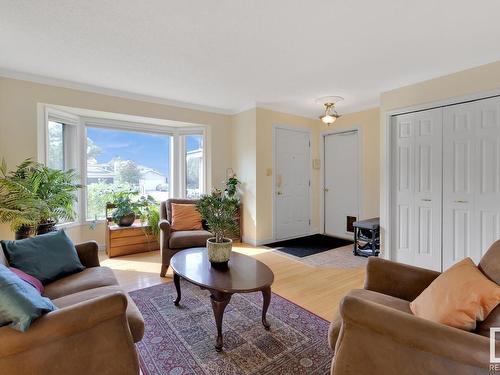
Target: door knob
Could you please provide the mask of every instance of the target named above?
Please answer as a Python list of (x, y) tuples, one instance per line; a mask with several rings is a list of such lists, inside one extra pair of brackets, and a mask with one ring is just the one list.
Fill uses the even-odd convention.
[(456, 200), (453, 202), (458, 203), (468, 203), (468, 201), (464, 200)]
[(279, 192), (278, 190), (277, 195), (283, 195), (283, 194), (280, 190)]
[(325, 193), (326, 192), (329, 192), (329, 189), (328, 188), (324, 188)]
[(423, 201), (428, 202), (432, 201), (432, 199), (420, 199)]

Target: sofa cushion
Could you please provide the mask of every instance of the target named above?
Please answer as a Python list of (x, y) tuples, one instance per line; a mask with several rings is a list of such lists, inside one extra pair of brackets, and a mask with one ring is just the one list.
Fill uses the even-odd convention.
[[(118, 285), (113, 285), (111, 286), (105, 286), (87, 290), (67, 295), (53, 300), (53, 303), (59, 308), (63, 308), (107, 294), (124, 291)], [(136, 305), (129, 295), (125, 293), (127, 297), (127, 307), (126, 314), (133, 340), (137, 342), (142, 339), (144, 332), (144, 320)]]
[(4, 265), (0, 265), (0, 326), (7, 325), (22, 332), (26, 331), (33, 321), (45, 313), (58, 309), (48, 298), (41, 296), (37, 289), (23, 280), (10, 270)]
[(30, 275), (40, 280), (44, 285), (60, 278), (81, 271), (85, 268), (81, 263), (78, 257), (77, 252), (73, 243), (65, 233), (64, 230), (57, 231), (25, 239), (13, 241), (2, 241), (2, 246), (4, 250), (10, 266), (17, 268)]
[(31, 285), (42, 295), (44, 291), (44, 287), (40, 280), (39, 280), (32, 276), (27, 274), (24, 272), (14, 267), (9, 267), (9, 269), (24, 281)]
[(195, 230), (193, 231), (178, 231), (172, 232), (170, 237), (169, 244), (169, 248), (174, 249), (178, 249), (194, 247), (202, 247), (206, 246), (206, 240), (214, 236), (210, 232), (203, 230)]
[(54, 299), (89, 289), (113, 285), (119, 285), (114, 275), (112, 270), (107, 267), (91, 267), (93, 268), (88, 268), (79, 273), (68, 276), (46, 285), (44, 295), (52, 299)]

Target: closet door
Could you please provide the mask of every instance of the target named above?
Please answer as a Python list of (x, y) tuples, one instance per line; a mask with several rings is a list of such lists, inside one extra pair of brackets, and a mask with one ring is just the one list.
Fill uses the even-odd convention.
[(393, 130), (395, 150), (393, 169), (394, 179), (393, 184), (396, 188), (396, 194), (393, 207), (393, 216), (395, 220), (395, 228), (393, 240), (396, 245), (395, 257), (397, 261), (436, 270), (441, 270), (442, 260), (441, 242), (442, 204), (441, 196), (442, 192), (442, 109), (435, 109), (393, 117)]
[(472, 229), (474, 206), (474, 190), (475, 179), (474, 156), (476, 152), (475, 132), (476, 112), (476, 107), (474, 103), (459, 105), (444, 108), (443, 135), (443, 269), (446, 269), (457, 261), (472, 255), (473, 250), (474, 234)]
[(465, 257), (470, 257), (477, 263), (491, 244), (500, 237), (500, 98), (493, 98), (447, 107), (444, 114), (444, 132), (443, 153), (444, 157), (443, 212), (443, 268), (447, 268)]
[(472, 229), (476, 236), (475, 241), (476, 250), (472, 253), (474, 259), (477, 263), (493, 242), (500, 239), (500, 98), (497, 97), (476, 102), (477, 110), (477, 116), (476, 139), (477, 144), (475, 156), (477, 168), (475, 168), (476, 173), (475, 182), (475, 201), (474, 220)]

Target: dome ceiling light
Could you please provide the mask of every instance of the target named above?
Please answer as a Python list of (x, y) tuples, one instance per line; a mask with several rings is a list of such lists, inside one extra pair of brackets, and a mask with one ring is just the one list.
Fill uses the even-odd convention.
[(338, 114), (335, 108), (335, 104), (343, 100), (343, 98), (339, 96), (329, 96), (321, 98), (316, 101), (323, 104), (325, 108), (325, 113), (318, 118), (327, 125), (333, 124), (341, 115)]

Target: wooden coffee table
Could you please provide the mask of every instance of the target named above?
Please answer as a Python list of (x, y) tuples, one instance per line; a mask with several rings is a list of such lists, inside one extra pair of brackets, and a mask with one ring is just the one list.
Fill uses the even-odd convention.
[(224, 311), (234, 293), (244, 293), (261, 291), (263, 296), (262, 323), (268, 331), (270, 326), (266, 319), (266, 315), (271, 299), (271, 286), (274, 280), (274, 274), (267, 265), (251, 257), (232, 251), (228, 269), (222, 270), (212, 267), (208, 259), (206, 248), (193, 248), (178, 252), (172, 257), (170, 264), (174, 272), (174, 282), (177, 293), (174, 303), (177, 307), (181, 299), (180, 278), (210, 291), (210, 298), (217, 328), (217, 339), (215, 347), (217, 351), (221, 351), (223, 346), (222, 325)]

